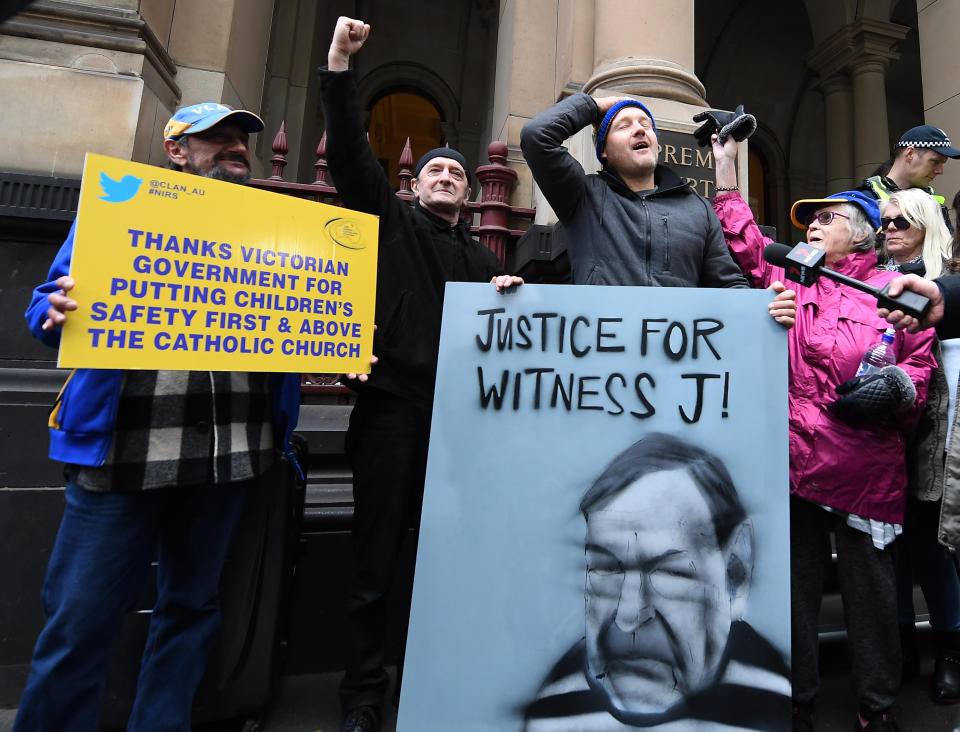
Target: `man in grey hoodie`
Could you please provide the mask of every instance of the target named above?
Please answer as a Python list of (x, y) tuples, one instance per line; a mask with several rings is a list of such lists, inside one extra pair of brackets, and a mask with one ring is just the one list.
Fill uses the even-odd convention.
[[(578, 92), (535, 116), (521, 131), (521, 147), (535, 179), (564, 226), (574, 284), (747, 288), (748, 283), (726, 247), (721, 226), (709, 203), (671, 169), (658, 163), (657, 128), (651, 111), (638, 100), (617, 97), (595, 98)], [(596, 123), (596, 153), (603, 167), (600, 173), (587, 175), (578, 161), (563, 147), (563, 142), (585, 126)], [(784, 325), (792, 325), (795, 309), (793, 292), (776, 283), (777, 298), (770, 304), (771, 315)]]

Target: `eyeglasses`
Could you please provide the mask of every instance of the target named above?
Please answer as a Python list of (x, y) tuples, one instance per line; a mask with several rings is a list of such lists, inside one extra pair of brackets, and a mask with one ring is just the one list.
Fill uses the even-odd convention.
[(830, 225), (836, 215), (849, 220), (850, 217), (841, 213), (833, 211), (824, 211), (818, 213), (809, 215), (806, 219), (805, 223), (808, 228), (816, 219), (819, 225), (824, 226)]
[(892, 222), (897, 230), (903, 231), (910, 228), (911, 224), (902, 214), (894, 218), (884, 217), (880, 219), (882, 230), (886, 230)]

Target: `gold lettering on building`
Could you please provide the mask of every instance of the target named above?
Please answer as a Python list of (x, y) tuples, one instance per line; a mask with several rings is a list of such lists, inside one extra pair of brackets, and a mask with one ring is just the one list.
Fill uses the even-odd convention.
[(684, 180), (692, 185), (691, 186), (698, 194), (706, 198), (711, 198), (714, 193), (713, 188), (715, 184), (712, 180), (687, 177)]
[(711, 147), (701, 148), (695, 144), (686, 145), (688, 141), (694, 143), (693, 134), (662, 130), (658, 142), (659, 154), (658, 158), (660, 162), (669, 166), (682, 178), (690, 183), (692, 188), (699, 194), (707, 198), (712, 198), (716, 193), (713, 172), (715, 165)]
[(675, 146), (668, 144), (665, 148), (665, 161), (669, 164), (680, 165), (676, 158), (676, 150)]

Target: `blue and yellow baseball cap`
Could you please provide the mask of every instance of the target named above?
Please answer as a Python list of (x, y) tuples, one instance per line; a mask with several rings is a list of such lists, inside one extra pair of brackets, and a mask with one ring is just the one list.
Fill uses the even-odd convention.
[(253, 113), (246, 110), (239, 110), (224, 104), (212, 102), (204, 102), (180, 108), (168, 122), (164, 129), (164, 138), (175, 140), (184, 135), (192, 134), (204, 131), (229, 118), (240, 126), (246, 133), (256, 133), (264, 130), (264, 124), (260, 117)]
[(843, 191), (821, 199), (802, 199), (794, 202), (791, 212), (791, 219), (795, 226), (802, 229), (807, 229), (805, 222), (808, 216), (817, 209), (826, 206), (839, 203), (848, 203), (858, 206), (864, 213), (868, 221), (875, 231), (879, 230), (881, 217), (878, 203), (870, 196), (860, 191)]

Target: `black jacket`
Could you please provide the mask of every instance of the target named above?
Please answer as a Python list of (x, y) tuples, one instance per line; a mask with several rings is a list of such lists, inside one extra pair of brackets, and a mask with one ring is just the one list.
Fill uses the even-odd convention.
[(944, 299), (944, 315), (941, 323), (936, 326), (937, 335), (942, 340), (960, 337), (960, 274), (950, 274), (934, 280), (938, 285), (943, 293)]
[(345, 207), (379, 216), (379, 246), (375, 319), (378, 329), (374, 339), (374, 352), (380, 359), (363, 388), (375, 388), (406, 398), (429, 403), (433, 396), (445, 283), (449, 281), (486, 282), (502, 271), (495, 255), (472, 238), (466, 223), (453, 226), (416, 203), (412, 206), (398, 199), (387, 177), (368, 144), (362, 123), (353, 71), (335, 72), (320, 70), (321, 101), (326, 125), (328, 167)]

